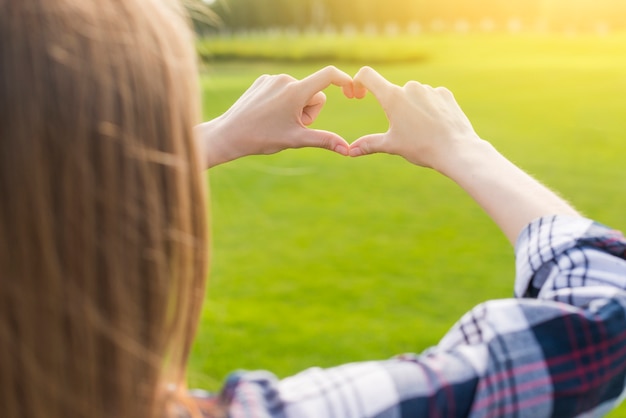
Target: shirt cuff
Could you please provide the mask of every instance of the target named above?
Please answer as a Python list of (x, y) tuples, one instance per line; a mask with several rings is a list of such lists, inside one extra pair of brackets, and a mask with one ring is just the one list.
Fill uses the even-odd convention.
[[(577, 245), (579, 240), (586, 236), (594, 222), (588, 218), (554, 215), (540, 218), (527, 225), (518, 238), (515, 248), (516, 259), (515, 297), (536, 297), (539, 290), (546, 280), (554, 264), (555, 259), (564, 252)], [(605, 232), (609, 229), (602, 227)]]

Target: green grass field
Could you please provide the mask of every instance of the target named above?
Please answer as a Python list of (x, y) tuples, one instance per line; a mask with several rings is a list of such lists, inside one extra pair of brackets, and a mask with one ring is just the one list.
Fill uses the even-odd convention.
[[(436, 343), (463, 313), (486, 299), (511, 297), (514, 266), (512, 249), (497, 228), (456, 185), (430, 171), (412, 166), (398, 157), (376, 155), (353, 160), (320, 150), (290, 150), (274, 156), (250, 157), (211, 169), (210, 177), (213, 245), (210, 286), (190, 370), (191, 385), (216, 390), (227, 373), (236, 369), (268, 369), (282, 377), (312, 366), (330, 366), (353, 361), (387, 358), (402, 352), (418, 352)], [(411, 79), (451, 88), (481, 136), (489, 140), (507, 156), (573, 202), (584, 214), (626, 231), (626, 36), (596, 37), (444, 35), (419, 37), (413, 40), (422, 57), (415, 62), (376, 64), (375, 68), (393, 82), (402, 84)], [(226, 110), (256, 77), (264, 73), (287, 73), (300, 78), (330, 63), (354, 75), (360, 65), (338, 61), (294, 62), (240, 60), (235, 62), (216, 61), (203, 70), (204, 114), (208, 119)], [(388, 129), (386, 119), (371, 95), (361, 101), (347, 101), (336, 87), (327, 89), (328, 102), (315, 127), (337, 131), (350, 142), (364, 134)], [(626, 416), (625, 406), (611, 416)], [(368, 49), (368, 40), (363, 39), (359, 48)]]

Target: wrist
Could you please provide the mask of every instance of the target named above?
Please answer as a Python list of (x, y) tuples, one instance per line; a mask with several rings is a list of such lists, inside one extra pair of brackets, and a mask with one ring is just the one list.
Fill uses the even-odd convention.
[(198, 146), (205, 169), (208, 169), (215, 166), (239, 158), (235, 154), (230, 137), (232, 130), (228, 127), (226, 119), (222, 115), (196, 126), (196, 134)]
[(498, 158), (503, 158), (499, 152), (487, 141), (477, 137), (469, 139), (465, 138), (453, 142), (450, 146), (443, 150), (438, 158), (434, 158), (431, 167), (441, 174), (454, 180), (461, 176), (466, 176), (471, 173), (476, 169), (482, 167), (488, 161)]

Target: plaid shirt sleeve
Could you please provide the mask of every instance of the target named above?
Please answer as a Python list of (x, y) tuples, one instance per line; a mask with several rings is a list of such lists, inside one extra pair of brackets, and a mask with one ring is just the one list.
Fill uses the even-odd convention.
[(377, 417), (382, 418), (425, 417), (549, 417), (602, 416), (621, 402), (626, 376), (626, 242), (621, 234), (586, 219), (555, 216), (538, 219), (526, 227), (516, 245), (516, 299), (489, 301), (479, 305), (462, 317), (436, 346), (419, 355), (404, 355), (390, 360), (355, 363), (328, 369), (313, 368), (281, 381), (268, 372), (234, 373), (221, 394), (228, 403), (230, 417), (323, 418)]

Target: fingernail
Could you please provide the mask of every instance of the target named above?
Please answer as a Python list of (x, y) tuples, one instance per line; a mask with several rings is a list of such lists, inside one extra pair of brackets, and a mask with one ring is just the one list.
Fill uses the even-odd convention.
[(334, 149), (334, 151), (342, 155), (347, 156), (349, 155), (348, 149), (346, 146), (342, 145), (337, 145)]
[(364, 154), (362, 150), (359, 148), (351, 148), (349, 152), (349, 155), (352, 157), (356, 157), (361, 156)]

